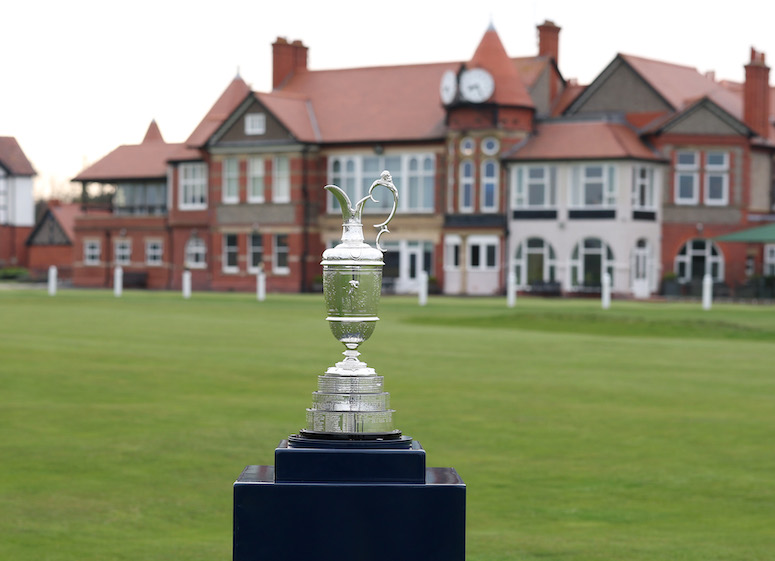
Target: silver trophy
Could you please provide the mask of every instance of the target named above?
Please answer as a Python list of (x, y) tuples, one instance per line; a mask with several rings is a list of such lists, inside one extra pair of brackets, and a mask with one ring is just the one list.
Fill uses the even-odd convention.
[[(328, 369), (318, 380), (318, 389), (313, 394), (312, 407), (307, 410), (307, 428), (291, 438), (291, 445), (300, 445), (300, 441), (321, 440), (385, 441), (408, 438), (393, 428), (393, 411), (389, 407), (389, 394), (383, 390), (383, 378), (359, 358), (359, 346), (371, 336), (378, 320), (377, 311), (382, 285), (383, 249), (378, 243), (397, 210), (398, 194), (389, 171), (383, 171), (380, 178), (371, 185), (367, 195), (353, 205), (344, 191), (335, 185), (324, 186), (339, 201), (344, 219), (341, 243), (323, 253), (323, 288), (327, 309), (327, 320), (335, 338), (345, 345), (344, 359)], [(388, 219), (374, 226), (379, 229), (376, 239), (376, 248), (364, 242), (362, 216), (365, 203), (369, 201), (378, 202), (372, 194), (379, 185), (387, 188), (393, 196), (393, 204)]]

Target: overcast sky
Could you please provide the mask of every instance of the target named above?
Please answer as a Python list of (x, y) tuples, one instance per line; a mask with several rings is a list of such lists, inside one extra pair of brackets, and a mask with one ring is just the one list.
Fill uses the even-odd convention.
[(0, 136), (15, 136), (38, 172), (36, 195), (60, 192), (71, 177), (121, 144), (139, 144), (151, 120), (156, 119), (167, 142), (183, 142), (237, 72), (257, 91), (269, 91), (271, 84), (271, 43), (279, 36), (302, 40), (309, 49), (308, 67), (319, 69), (465, 60), (470, 58), (491, 21), (510, 56), (527, 56), (537, 53), (536, 25), (549, 18), (561, 27), (559, 65), (563, 76), (589, 83), (619, 52), (696, 67), (700, 72), (715, 70), (717, 78), (742, 81), (751, 46), (766, 53), (768, 64), (775, 59), (775, 0), (737, 0), (720, 7), (704, 0), (654, 0), (639, 2), (616, 0), (344, 0), (340, 1), (194, 0), (18, 0), (4, 2), (0, 50), (3, 54), (0, 96)]

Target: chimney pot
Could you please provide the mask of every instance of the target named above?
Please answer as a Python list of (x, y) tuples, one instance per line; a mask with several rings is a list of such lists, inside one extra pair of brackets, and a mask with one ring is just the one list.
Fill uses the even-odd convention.
[(548, 56), (554, 59), (555, 63), (559, 66), (559, 37), (560, 27), (550, 20), (545, 20), (545, 22), (537, 27), (539, 40), (539, 56)]
[(276, 89), (286, 82), (295, 72), (307, 69), (307, 56), (308, 48), (299, 40), (295, 40), (290, 44), (286, 38), (278, 37), (273, 46), (273, 78), (272, 83), (273, 89)]
[(751, 60), (745, 67), (745, 80), (743, 92), (744, 110), (744, 123), (762, 138), (768, 138), (770, 130), (769, 115), (769, 68), (764, 64), (765, 57), (763, 53), (751, 48)]

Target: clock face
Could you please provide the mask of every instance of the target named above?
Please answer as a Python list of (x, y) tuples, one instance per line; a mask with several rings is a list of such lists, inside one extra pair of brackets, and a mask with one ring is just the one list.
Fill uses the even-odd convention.
[(484, 69), (480, 68), (475, 68), (463, 72), (460, 79), (460, 89), (462, 97), (467, 101), (474, 103), (481, 103), (490, 99), (494, 91), (494, 81), (492, 75)]
[(447, 70), (443, 75), (440, 86), (440, 92), (442, 103), (448, 105), (454, 100), (457, 92), (457, 77), (455, 72), (451, 70)]

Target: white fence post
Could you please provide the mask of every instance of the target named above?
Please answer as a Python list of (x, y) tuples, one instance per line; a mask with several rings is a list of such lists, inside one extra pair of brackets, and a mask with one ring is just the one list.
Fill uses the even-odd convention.
[(116, 266), (114, 270), (114, 297), (121, 297), (123, 288), (123, 268), (120, 266)]
[(516, 281), (516, 275), (514, 270), (509, 270), (507, 277), (507, 307), (512, 308), (515, 306), (517, 298)]
[(57, 267), (53, 265), (51, 265), (48, 270), (48, 292), (49, 296), (55, 296), (57, 291), (57, 278), (58, 274)]
[(418, 295), (418, 302), (420, 306), (426, 306), (428, 298), (428, 294), (429, 276), (427, 272), (428, 271), (420, 271), (420, 276), (419, 281), (420, 283)]
[(702, 310), (710, 310), (712, 305), (712, 287), (713, 283), (712, 278), (710, 274), (705, 274), (703, 278), (702, 285)]
[(611, 300), (611, 286), (612, 282), (611, 275), (607, 272), (603, 274), (602, 285), (602, 292), (601, 296), (602, 304), (602, 309), (606, 310), (610, 308)]
[(183, 272), (182, 279), (182, 294), (184, 299), (189, 299), (191, 296), (191, 271), (187, 270)]
[(256, 297), (259, 302), (263, 302), (266, 297), (266, 275), (264, 271), (263, 266), (260, 266), (256, 277)]

